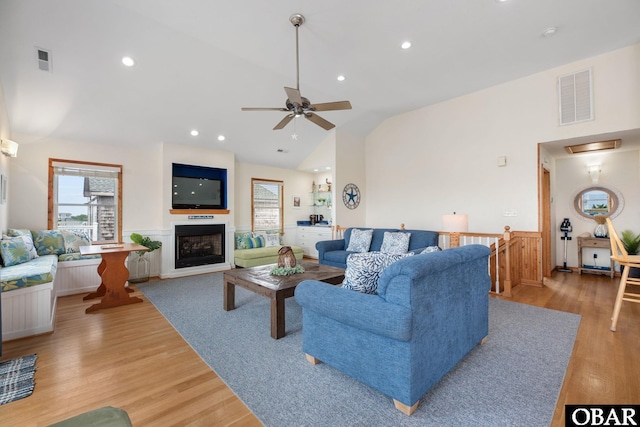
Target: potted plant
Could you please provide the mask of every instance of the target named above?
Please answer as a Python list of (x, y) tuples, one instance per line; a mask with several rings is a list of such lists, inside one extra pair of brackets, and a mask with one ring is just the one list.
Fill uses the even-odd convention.
[(150, 273), (150, 265), (149, 258), (147, 254), (161, 247), (163, 242), (153, 240), (147, 236), (143, 236), (138, 233), (132, 233), (130, 236), (131, 241), (135, 243), (146, 247), (149, 251), (135, 251), (130, 253), (128, 266), (130, 271), (129, 282), (132, 283), (139, 283), (148, 281)]
[[(640, 234), (636, 234), (632, 231), (627, 229), (621, 232), (620, 238), (623, 245), (629, 256), (630, 255), (637, 255), (640, 250)], [(640, 268), (631, 267), (629, 273), (629, 277), (636, 278), (640, 278)]]

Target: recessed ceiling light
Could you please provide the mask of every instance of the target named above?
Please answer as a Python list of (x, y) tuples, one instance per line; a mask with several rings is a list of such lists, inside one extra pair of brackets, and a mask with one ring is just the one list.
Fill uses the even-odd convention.
[(507, 0), (494, 0), (498, 3), (503, 3), (509, 1)]
[(343, 75), (339, 75), (337, 78), (338, 81), (344, 81), (346, 77)]
[(219, 140), (217, 141), (223, 141), (227, 138), (223, 135), (218, 135), (217, 139)]
[(543, 31), (542, 35), (545, 37), (550, 37), (554, 35), (557, 31), (557, 27), (550, 27)]
[(199, 135), (199, 131), (194, 129), (195, 130), (193, 130), (189, 133), (193, 136), (197, 136)]
[(401, 46), (402, 49), (409, 49), (411, 46), (412, 44), (410, 43), (412, 42), (406, 41), (402, 43)]
[(328, 166), (324, 168), (327, 170), (331, 170), (331, 168), (332, 167)]
[(130, 57), (126, 56), (122, 58), (122, 63), (126, 66), (131, 67), (135, 65), (135, 61)]
[(318, 172), (320, 170), (316, 168), (312, 170), (315, 172)]

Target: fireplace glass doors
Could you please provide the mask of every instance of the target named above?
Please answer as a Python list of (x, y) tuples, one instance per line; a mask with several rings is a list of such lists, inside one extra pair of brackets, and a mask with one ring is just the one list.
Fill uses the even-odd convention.
[(177, 269), (225, 262), (225, 227), (222, 223), (212, 225), (179, 225), (175, 226), (175, 268)]

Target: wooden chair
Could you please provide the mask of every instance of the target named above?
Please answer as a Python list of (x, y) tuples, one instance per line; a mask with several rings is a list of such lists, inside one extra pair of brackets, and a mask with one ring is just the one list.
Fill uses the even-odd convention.
[(629, 272), (631, 267), (640, 268), (640, 255), (629, 255), (626, 250), (613, 225), (609, 217), (605, 219), (608, 227), (611, 244), (611, 258), (623, 267), (619, 287), (616, 298), (612, 318), (611, 331), (616, 331), (617, 323), (623, 301), (640, 303), (640, 294), (637, 293), (627, 292), (626, 285), (635, 285), (640, 286), (640, 278), (629, 277)]

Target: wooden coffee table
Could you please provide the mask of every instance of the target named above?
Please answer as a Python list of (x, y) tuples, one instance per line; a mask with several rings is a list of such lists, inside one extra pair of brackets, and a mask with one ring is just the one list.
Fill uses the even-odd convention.
[(228, 311), (235, 309), (235, 286), (239, 286), (260, 295), (270, 298), (271, 302), (271, 338), (278, 339), (285, 335), (285, 299), (294, 296), (295, 287), (302, 281), (308, 279), (321, 281), (332, 284), (341, 284), (344, 278), (344, 269), (334, 267), (306, 261), (296, 262), (305, 269), (305, 273), (295, 274), (288, 276), (274, 276), (269, 273), (276, 264), (247, 268), (238, 268), (224, 272), (224, 287), (223, 310)]

